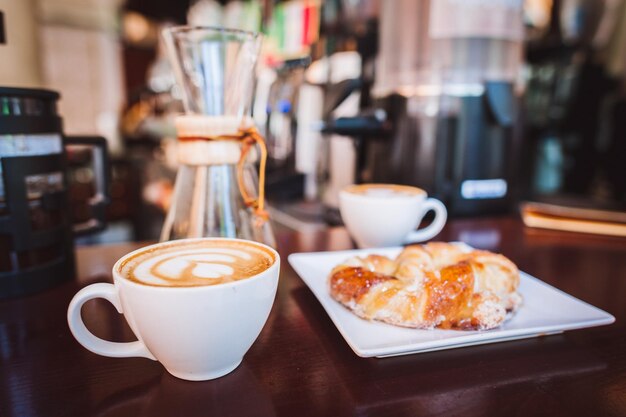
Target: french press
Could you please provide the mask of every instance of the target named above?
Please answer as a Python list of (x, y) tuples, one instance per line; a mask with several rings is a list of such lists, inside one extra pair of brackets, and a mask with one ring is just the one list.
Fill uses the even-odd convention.
[[(69, 137), (62, 134), (62, 120), (57, 111), (56, 105), (60, 94), (49, 90), (0, 87), (0, 298), (10, 297), (34, 293), (75, 277), (73, 234), (83, 234), (102, 230), (105, 226), (104, 208), (108, 200), (107, 186), (108, 180), (108, 156), (105, 139), (100, 137)], [(67, 156), (66, 146), (93, 147), (95, 193), (89, 202), (93, 218), (84, 223), (72, 224), (68, 197)]]

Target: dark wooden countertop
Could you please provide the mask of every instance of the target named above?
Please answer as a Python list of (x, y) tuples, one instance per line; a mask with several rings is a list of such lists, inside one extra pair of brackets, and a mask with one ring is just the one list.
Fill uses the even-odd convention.
[[(82, 287), (94, 282), (111, 280), (110, 270), (115, 260), (139, 244), (78, 248), (78, 279), (34, 296), (0, 301), (0, 417), (59, 416), (395, 416), (626, 416), (626, 239), (526, 229), (516, 217), (450, 221), (437, 240), (461, 240), (477, 247), (498, 251), (511, 258), (523, 270), (579, 298), (613, 314), (618, 321), (610, 326), (574, 331), (547, 337), (385, 359), (363, 359), (354, 355), (315, 298), (285, 260), (291, 252), (350, 249), (351, 242), (343, 228), (307, 234), (283, 233), (278, 236), (283, 265), (277, 298), (267, 324), (240, 367), (231, 374), (210, 382), (185, 382), (169, 375), (159, 363), (140, 358), (116, 359), (98, 356), (82, 348), (70, 334), (66, 320), (66, 309), (72, 296)], [(98, 336), (117, 341), (133, 341), (132, 332), (107, 301), (97, 300), (87, 304), (82, 313), (88, 327)]]

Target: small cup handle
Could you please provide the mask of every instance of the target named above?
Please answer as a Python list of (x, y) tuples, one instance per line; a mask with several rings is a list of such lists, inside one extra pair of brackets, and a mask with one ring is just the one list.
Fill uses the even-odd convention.
[(437, 235), (443, 228), (447, 219), (447, 211), (445, 205), (439, 200), (432, 198), (428, 198), (422, 206), (422, 212), (419, 214), (421, 219), (429, 210), (433, 210), (435, 213), (435, 217), (432, 223), (423, 229), (420, 229), (410, 233), (405, 240), (405, 243), (413, 243), (422, 242), (430, 239)]
[(76, 340), (87, 349), (99, 355), (111, 357), (142, 357), (157, 360), (140, 340), (123, 343), (107, 341), (96, 336), (87, 329), (81, 317), (81, 310), (84, 303), (92, 299), (101, 298), (108, 300), (117, 310), (121, 315), (123, 312), (121, 303), (114, 285), (107, 283), (96, 283), (88, 286), (79, 291), (74, 297), (70, 303), (67, 315), (69, 327)]

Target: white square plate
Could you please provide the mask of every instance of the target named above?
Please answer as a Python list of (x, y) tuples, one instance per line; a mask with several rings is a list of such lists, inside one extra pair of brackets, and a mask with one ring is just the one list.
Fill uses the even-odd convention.
[(563, 331), (611, 324), (616, 320), (612, 315), (567, 294), (521, 271), (521, 277), (519, 290), (524, 299), (523, 305), (513, 317), (498, 328), (486, 331), (424, 330), (403, 328), (379, 322), (361, 319), (330, 297), (327, 286), (327, 277), (333, 268), (351, 256), (364, 256), (375, 253), (394, 258), (403, 248), (386, 248), (382, 249), (305, 253), (291, 254), (288, 259), (290, 264), (316, 296), (341, 334), (356, 354), (362, 357), (382, 357), (418, 353), (527, 338), (559, 333)]

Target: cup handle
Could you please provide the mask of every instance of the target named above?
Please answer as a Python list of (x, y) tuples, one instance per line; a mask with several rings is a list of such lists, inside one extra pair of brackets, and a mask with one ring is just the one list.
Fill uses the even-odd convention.
[(88, 286), (79, 291), (73, 298), (69, 305), (67, 315), (69, 327), (76, 340), (87, 349), (96, 354), (109, 357), (142, 357), (157, 360), (140, 340), (123, 343), (107, 341), (96, 336), (87, 329), (81, 317), (81, 310), (84, 303), (92, 299), (101, 298), (108, 300), (117, 310), (121, 315), (123, 312), (121, 303), (114, 285), (107, 283), (96, 283)]
[(435, 211), (435, 217), (432, 223), (423, 229), (420, 229), (410, 233), (408, 237), (405, 239), (405, 243), (414, 243), (426, 241), (437, 235), (443, 228), (447, 219), (447, 211), (445, 205), (439, 200), (432, 198), (428, 198), (424, 203), (422, 207), (421, 218), (430, 210)]

